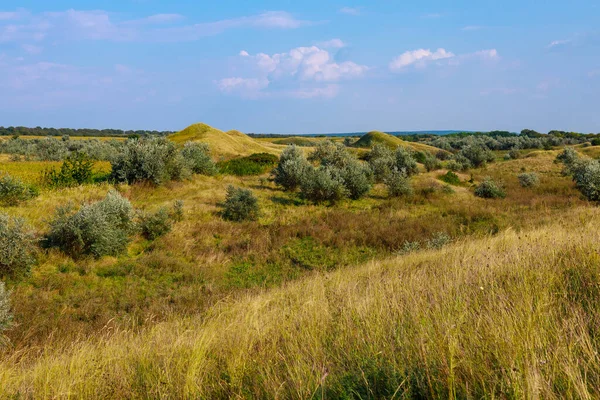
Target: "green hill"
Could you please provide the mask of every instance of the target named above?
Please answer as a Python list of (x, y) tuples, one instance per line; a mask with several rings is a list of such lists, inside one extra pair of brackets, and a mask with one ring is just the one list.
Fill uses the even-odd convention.
[(279, 154), (284, 146), (279, 146), (271, 144), (261, 143), (238, 131), (234, 130), (224, 132), (203, 123), (199, 123), (190, 126), (183, 130), (167, 137), (175, 143), (184, 143), (188, 141), (197, 141), (207, 143), (210, 147), (211, 152), (213, 156), (228, 158), (248, 155), (261, 152), (275, 154)]
[(441, 150), (440, 149), (424, 144), (405, 141), (395, 136), (379, 131), (371, 131), (361, 137), (358, 141), (353, 144), (354, 147), (365, 148), (370, 148), (378, 144), (383, 144), (394, 149), (399, 146), (410, 148), (416, 151), (427, 151), (434, 154)]

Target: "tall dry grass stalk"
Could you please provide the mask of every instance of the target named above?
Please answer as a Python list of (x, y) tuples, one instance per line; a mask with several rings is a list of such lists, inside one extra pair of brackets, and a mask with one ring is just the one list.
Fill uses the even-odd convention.
[(600, 308), (600, 257), (598, 250), (600, 217), (596, 209), (586, 209), (571, 221), (519, 233), (510, 230), (493, 237), (457, 243), (440, 250), (422, 252), (312, 277), (261, 294), (218, 304), (202, 319), (180, 319), (162, 323), (143, 333), (122, 332), (75, 343), (67, 349), (47, 349), (41, 356), (15, 355), (0, 363), (0, 398), (350, 398), (597, 398), (600, 394)]

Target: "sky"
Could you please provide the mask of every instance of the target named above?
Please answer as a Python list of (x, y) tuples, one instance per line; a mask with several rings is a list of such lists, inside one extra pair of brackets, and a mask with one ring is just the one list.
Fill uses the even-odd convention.
[(553, 129), (583, 132), (600, 132), (600, 4), (597, 0), (411, 1), (374, 0), (370, 1), (262, 0), (245, 1), (137, 0), (2, 0), (0, 7), (0, 126), (178, 130), (200, 121), (223, 130), (237, 129), (244, 132), (301, 133), (431, 130), (509, 130), (534, 129), (544, 133)]

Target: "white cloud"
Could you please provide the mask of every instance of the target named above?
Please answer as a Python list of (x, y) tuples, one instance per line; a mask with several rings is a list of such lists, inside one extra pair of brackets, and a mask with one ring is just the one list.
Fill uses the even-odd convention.
[(474, 56), (483, 59), (485, 59), (492, 60), (500, 58), (496, 49), (488, 49), (486, 50), (481, 50), (471, 54)]
[[(362, 77), (369, 68), (351, 61), (347, 61), (339, 63), (334, 60), (328, 51), (316, 46), (298, 47), (287, 52), (273, 54), (259, 53), (253, 56), (244, 51), (239, 53), (249, 71), (250, 77), (233, 77), (222, 79), (216, 83), (219, 89), (225, 93), (240, 92), (246, 95), (252, 91), (259, 92), (264, 95), (271, 94), (285, 95), (298, 98), (327, 97), (334, 97), (339, 91), (339, 86), (333, 83)], [(270, 88), (271, 83), (276, 83), (278, 87), (290, 87), (292, 88), (267, 93), (266, 89)]]
[(390, 64), (389, 67), (392, 71), (398, 71), (414, 64), (421, 67), (432, 61), (451, 58), (455, 56), (452, 52), (449, 52), (442, 48), (440, 48), (433, 52), (428, 49), (420, 49), (412, 51), (407, 51), (394, 59)]
[(346, 45), (342, 40), (338, 38), (333, 39), (321, 42), (318, 43), (318, 46), (325, 48), (342, 48), (346, 46)]
[[(231, 29), (294, 29), (310, 23), (297, 19), (287, 12), (281, 11), (269, 11), (257, 15), (241, 17), (211, 22), (202, 22), (194, 24), (180, 24), (185, 18), (178, 14), (156, 14), (139, 19), (120, 21), (113, 15), (105, 11), (100, 10), (84, 11), (71, 9), (65, 11), (34, 14), (22, 12), (18, 14), (22, 21), (18, 24), (0, 25), (0, 42), (17, 41), (39, 41), (49, 37), (56, 39), (85, 39), (119, 41), (186, 41), (197, 40), (203, 37), (218, 34)], [(17, 13), (0, 13), (0, 20), (11, 20), (15, 18)], [(164, 28), (156, 25), (171, 25)]]
[(343, 7), (338, 11), (341, 13), (349, 15), (357, 16), (361, 14), (361, 8), (359, 7)]
[(548, 46), (547, 44), (547, 48), (553, 48), (558, 46), (562, 46), (570, 43), (571, 42), (570, 38), (569, 40), (556, 40), (552, 41)]

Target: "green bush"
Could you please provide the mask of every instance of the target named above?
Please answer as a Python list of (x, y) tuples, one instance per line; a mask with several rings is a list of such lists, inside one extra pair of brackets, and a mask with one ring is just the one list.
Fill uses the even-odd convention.
[(12, 326), (13, 316), (10, 309), (10, 292), (6, 288), (4, 282), (0, 281), (0, 344), (2, 337), (2, 333)]
[(483, 198), (502, 198), (506, 197), (506, 193), (502, 187), (489, 177), (487, 177), (475, 188), (475, 196)]
[(430, 249), (439, 249), (448, 244), (451, 240), (450, 236), (443, 232), (437, 232), (433, 237), (428, 240), (427, 241), (427, 248)]
[(472, 144), (465, 147), (461, 150), (459, 154), (463, 157), (467, 159), (473, 167), (479, 167), (484, 165), (489, 162), (492, 162), (495, 158), (493, 152), (483, 145)]
[(25, 184), (19, 179), (6, 174), (0, 176), (0, 204), (7, 206), (15, 206), (25, 201), (29, 200), (38, 196), (40, 191), (34, 186)]
[(309, 157), (309, 161), (316, 162), (322, 166), (328, 167), (343, 168), (355, 159), (347, 150), (345, 146), (342, 144), (328, 140), (319, 143)]
[(416, 161), (411, 152), (405, 148), (400, 146), (396, 149), (395, 156), (395, 162), (394, 167), (399, 171), (403, 171), (408, 176), (414, 175), (418, 173), (418, 166)]
[(600, 146), (600, 138), (598, 137), (591, 139), (591, 145), (594, 146)]
[(181, 152), (181, 153), (189, 169), (194, 173), (204, 175), (213, 175), (217, 173), (217, 169), (216, 165), (211, 158), (208, 144), (193, 142), (186, 142)]
[(42, 182), (49, 187), (70, 187), (90, 183), (93, 181), (93, 171), (94, 161), (85, 153), (75, 153), (67, 157), (59, 169), (54, 169), (54, 168), (44, 171), (42, 178)]
[(369, 166), (364, 164), (358, 160), (354, 160), (346, 165), (340, 172), (341, 178), (350, 198), (356, 200), (362, 197), (369, 192), (372, 186), (371, 182), (372, 180), (372, 172)]
[(240, 176), (255, 175), (260, 175), (277, 165), (278, 161), (277, 156), (266, 153), (257, 153), (246, 157), (238, 158), (218, 163), (219, 169), (221, 173)]
[(577, 187), (584, 196), (587, 199), (591, 201), (600, 201), (600, 161), (596, 160), (577, 160), (572, 162), (570, 169), (574, 181)]
[(441, 162), (434, 156), (429, 153), (426, 153), (423, 163), (425, 167), (428, 172), (440, 169), (441, 167)]
[(307, 169), (301, 184), (301, 193), (304, 198), (315, 203), (327, 202), (334, 203), (346, 197), (347, 191), (342, 177), (339, 170), (333, 167), (322, 166), (315, 168), (311, 166)]
[(22, 218), (12, 217), (5, 214), (0, 214), (0, 276), (16, 276), (24, 274), (28, 272), (30, 267), (35, 261), (35, 239), (31, 229), (26, 226), (25, 222)]
[(159, 210), (153, 213), (141, 213), (139, 217), (139, 226), (142, 236), (149, 240), (154, 240), (170, 232), (172, 228), (172, 221), (168, 207), (161, 207)]
[(451, 171), (446, 172), (448, 173), (442, 175), (438, 177), (440, 180), (449, 184), (456, 185), (460, 185), (461, 183), (460, 179), (457, 174)]
[(57, 247), (67, 254), (75, 258), (87, 255), (93, 256), (98, 258), (106, 255), (117, 256), (125, 250), (135, 229), (133, 218), (133, 209), (129, 201), (115, 191), (110, 191), (103, 200), (94, 203), (82, 205), (76, 212), (71, 204), (59, 207), (50, 223), (50, 230), (46, 237), (46, 245), (50, 247)]
[(395, 160), (394, 153), (388, 146), (380, 144), (376, 144), (368, 154), (366, 158), (371, 168), (375, 182), (383, 182), (393, 169), (395, 164)]
[(405, 195), (409, 195), (413, 193), (413, 190), (408, 177), (404, 170), (394, 169), (386, 178), (384, 182), (387, 188), (390, 197), (397, 197)]
[(149, 182), (156, 185), (160, 185), (171, 180), (180, 180), (188, 178), (191, 174), (191, 170), (183, 155), (178, 151), (173, 143), (164, 138), (159, 138), (155, 139), (134, 139), (128, 140), (122, 151), (111, 161), (112, 167), (111, 178), (118, 182), (134, 183), (139, 182)]
[(521, 186), (524, 187), (531, 187), (538, 186), (539, 184), (539, 178), (537, 174), (533, 172), (529, 173), (522, 173), (518, 175), (518, 179)]
[(236, 187), (230, 185), (227, 189), (226, 199), (224, 203), (223, 218), (227, 220), (233, 221), (256, 220), (259, 215), (259, 209), (258, 200), (250, 190)]
[(294, 191), (299, 187), (307, 170), (311, 167), (304, 155), (301, 149), (294, 145), (290, 145), (282, 153), (277, 167), (272, 172), (275, 184), (280, 186), (287, 191)]

